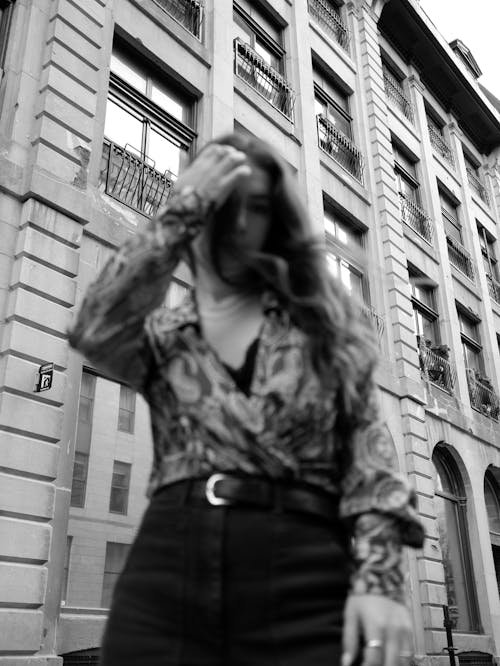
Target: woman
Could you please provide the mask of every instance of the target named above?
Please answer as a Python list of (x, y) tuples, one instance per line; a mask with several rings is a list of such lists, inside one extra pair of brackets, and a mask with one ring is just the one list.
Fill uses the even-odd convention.
[[(405, 479), (393, 471), (390, 449), (375, 407), (373, 372), (376, 350), (370, 330), (339, 284), (329, 279), (323, 249), (311, 239), (311, 227), (286, 164), (267, 144), (252, 138), (229, 134), (208, 145), (177, 180), (166, 210), (117, 251), (88, 290), (69, 341), (102, 371), (130, 384), (144, 395), (150, 406), (154, 444), (154, 463), (148, 491), (151, 501), (116, 589), (102, 648), (103, 666), (231, 665), (348, 666), (357, 659), (368, 666), (408, 663), (412, 653), (411, 626), (401, 569), (402, 545), (422, 545), (423, 531), (415, 512), (415, 498)], [(195, 288), (181, 306), (171, 311), (162, 307), (172, 274), (181, 258), (190, 262)]]

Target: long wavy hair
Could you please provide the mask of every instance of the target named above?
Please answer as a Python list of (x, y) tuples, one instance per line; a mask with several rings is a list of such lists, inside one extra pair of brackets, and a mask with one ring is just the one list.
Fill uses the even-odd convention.
[[(217, 211), (209, 222), (209, 251), (212, 264), (219, 277), (236, 288), (253, 289), (258, 292), (268, 289), (272, 290), (289, 313), (292, 321), (308, 335), (313, 365), (326, 389), (336, 391), (338, 412), (337, 425), (346, 435), (358, 422), (366, 408), (366, 401), (373, 384), (373, 372), (377, 349), (373, 330), (366, 317), (361, 314), (360, 304), (356, 304), (340, 281), (332, 277), (327, 267), (324, 239), (313, 235), (312, 227), (308, 213), (297, 193), (297, 185), (289, 166), (274, 148), (262, 140), (246, 134), (233, 133), (219, 137), (210, 143), (231, 145), (247, 155), (249, 163), (261, 168), (269, 174), (271, 182), (271, 225), (261, 250), (257, 252), (236, 248), (231, 238), (231, 225), (237, 218), (241, 201), (236, 191)], [(238, 276), (224, 274), (221, 258), (225, 252), (237, 259), (242, 269)]]

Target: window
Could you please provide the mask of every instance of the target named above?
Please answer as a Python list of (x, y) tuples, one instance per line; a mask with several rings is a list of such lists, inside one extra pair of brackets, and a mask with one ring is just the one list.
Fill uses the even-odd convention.
[(102, 592), (101, 603), (101, 607), (106, 608), (110, 608), (114, 587), (119, 576), (124, 567), (129, 550), (129, 544), (111, 542), (107, 542), (106, 549)]
[(134, 432), (135, 417), (136, 393), (129, 386), (120, 385), (119, 407), (118, 418), (118, 430), (125, 432), (132, 433)]
[(7, 51), (9, 34), (14, 6), (14, 0), (0, 0), (0, 70), (3, 70)]
[(89, 457), (92, 434), (93, 409), (95, 392), (96, 376), (84, 370), (82, 374), (79, 403), (76, 436), (75, 454), (71, 496), (71, 506), (76, 507), (84, 507), (85, 499)]
[(489, 195), (487, 190), (481, 181), (479, 170), (479, 165), (464, 149), (464, 158), (468, 182), (473, 191), (478, 195), (481, 200), (489, 206)]
[(174, 309), (181, 304), (189, 291), (189, 287), (184, 283), (177, 280), (173, 279), (167, 291), (164, 305), (168, 308)]
[(500, 277), (497, 259), (495, 249), (495, 239), (477, 222), (479, 242), (481, 249), (481, 253), (490, 296), (496, 303), (500, 304)]
[(479, 325), (478, 321), (465, 314), (464, 310), (458, 309), (458, 316), (465, 364), (466, 368), (476, 371), (480, 376), (484, 375), (484, 364), (479, 331)]
[(349, 33), (342, 19), (339, 4), (330, 0), (308, 0), (308, 10), (310, 14), (319, 25), (324, 30), (347, 52), (349, 51)]
[(496, 478), (500, 476), (498, 468), (492, 471), (492, 468), (486, 471), (484, 482), (484, 491), (486, 507), (487, 512), (494, 564), (499, 594), (500, 594), (500, 486)]
[(291, 121), (293, 112), (294, 94), (285, 77), (285, 51), (282, 45), (282, 29), (267, 13), (246, 1), (242, 0), (234, 5), (233, 18), (235, 58), (234, 66), (236, 75), (245, 81)]
[(450, 617), (453, 624), (452, 628), (457, 631), (480, 632), (480, 625), (470, 549), (466, 515), (466, 497), (462, 481), (455, 463), (443, 447), (436, 447), (433, 457), (436, 474), (435, 502), (436, 516), (443, 562)]
[(459, 219), (458, 210), (458, 206), (451, 197), (440, 190), (440, 197), (442, 217), (447, 240), (449, 260), (451, 264), (472, 281), (474, 281), (475, 272), (473, 262), (469, 252), (465, 249), (462, 231), (462, 226)]
[(127, 463), (114, 460), (114, 462), (111, 486), (109, 509), (110, 512), (126, 515), (128, 508), (128, 499), (130, 483), (131, 465)]
[(405, 117), (413, 123), (413, 107), (404, 89), (404, 77), (392, 66), (383, 60), (382, 65), (384, 84), (386, 96), (393, 106), (399, 109)]
[(69, 575), (71, 555), (71, 549), (73, 540), (73, 536), (67, 535), (66, 544), (64, 563), (63, 575), (63, 579), (61, 587), (61, 603), (65, 605), (68, 595)]
[(167, 83), (165, 75), (148, 69), (137, 57), (130, 55), (118, 45), (113, 50), (110, 66), (110, 84), (106, 111), (100, 185), (105, 192), (129, 206), (147, 215), (154, 215), (167, 199), (173, 182), (188, 159), (188, 153), (195, 135), (190, 126), (192, 119), (192, 101), (175, 86)]
[(430, 141), (431, 144), (435, 152), (436, 152), (448, 162), (450, 166), (454, 167), (454, 159), (453, 154), (443, 134), (443, 125), (432, 113), (428, 112), (427, 115), (427, 123)]
[(197, 37), (201, 39), (201, 31), (203, 16), (203, 4), (202, 0), (154, 0), (157, 4), (186, 28), (190, 32)]
[(331, 251), (327, 251), (327, 261), (328, 267), (332, 274), (342, 282), (350, 294), (354, 295), (360, 303), (364, 303), (364, 287), (363, 274), (359, 271), (346, 260)]
[(330, 241), (335, 240), (340, 244), (349, 248), (359, 248), (363, 247), (363, 235), (362, 231), (356, 228), (338, 215), (328, 206), (324, 211), (324, 221), (325, 231)]
[(393, 142), (394, 170), (398, 187), (402, 218), (403, 222), (408, 225), (428, 242), (431, 243), (433, 234), (433, 228), (430, 218), (421, 207), (420, 186), (417, 176), (416, 162), (408, 156), (406, 152)]
[(352, 138), (352, 119), (349, 109), (349, 95), (336, 83), (324, 75), (317, 67), (314, 71), (315, 113), (317, 122), (318, 142), (319, 147), (362, 183), (363, 163), (361, 153), (354, 144)]
[(409, 266), (409, 277), (411, 286), (414, 323), (417, 340), (421, 341), (429, 346), (435, 346), (440, 344), (439, 319), (439, 315), (436, 308), (435, 287), (431, 284), (429, 279)]

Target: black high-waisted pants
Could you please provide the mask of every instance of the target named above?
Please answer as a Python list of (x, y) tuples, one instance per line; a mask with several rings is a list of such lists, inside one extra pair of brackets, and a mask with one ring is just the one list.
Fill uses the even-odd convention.
[(203, 500), (186, 499), (188, 483), (182, 482), (164, 488), (154, 496), (147, 510), (123, 571), (117, 582), (101, 653), (101, 666), (336, 666), (340, 663), (342, 618), (349, 576), (345, 536), (334, 516), (331, 521), (311, 514), (210, 505)]

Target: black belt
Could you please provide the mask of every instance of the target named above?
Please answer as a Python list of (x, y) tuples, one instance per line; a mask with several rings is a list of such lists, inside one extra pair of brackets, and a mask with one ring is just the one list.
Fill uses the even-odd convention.
[[(186, 500), (193, 498), (205, 500), (212, 506), (243, 506), (265, 510), (276, 510), (300, 512), (317, 515), (333, 522), (338, 519), (338, 498), (328, 492), (304, 483), (280, 481), (261, 477), (251, 476), (244, 477), (225, 473), (215, 473), (207, 479), (193, 479), (179, 483), (188, 484)], [(168, 489), (167, 485), (164, 490)]]

